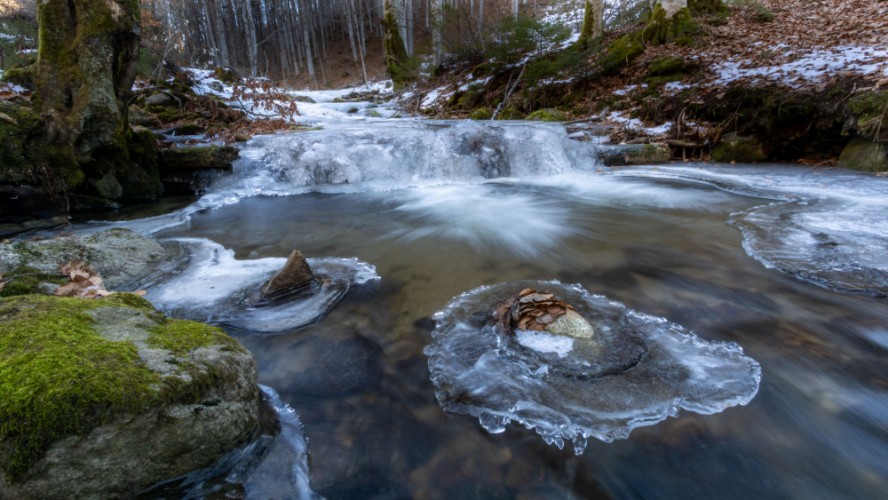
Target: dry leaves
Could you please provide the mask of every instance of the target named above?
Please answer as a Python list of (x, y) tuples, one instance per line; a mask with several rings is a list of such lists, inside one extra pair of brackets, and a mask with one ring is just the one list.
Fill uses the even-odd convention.
[(89, 298), (104, 297), (112, 293), (105, 289), (102, 279), (98, 273), (91, 268), (86, 262), (80, 261), (72, 261), (60, 266), (61, 272), (69, 277), (69, 283), (61, 286), (56, 290), (55, 295), (59, 296)]
[(546, 291), (539, 292), (528, 287), (496, 308), (495, 314), (497, 325), (503, 333), (512, 333), (515, 329), (522, 330), (542, 331), (550, 324), (569, 310), (574, 310), (573, 306), (559, 299), (553, 294)]

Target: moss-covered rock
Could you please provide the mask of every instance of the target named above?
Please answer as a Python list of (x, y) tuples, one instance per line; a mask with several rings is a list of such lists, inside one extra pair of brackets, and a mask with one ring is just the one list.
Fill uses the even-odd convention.
[(664, 56), (666, 57), (654, 58), (648, 65), (648, 76), (665, 76), (683, 72), (685, 66), (685, 62), (684, 58), (677, 56)]
[(481, 107), (475, 109), (469, 113), (468, 118), (474, 120), (488, 120), (492, 118), (493, 113), (491, 109), (486, 107)]
[(0, 496), (11, 498), (127, 497), (154, 483), (212, 464), (223, 454), (251, 438), (258, 425), (258, 397), (255, 362), (246, 350), (220, 330), (203, 324), (167, 319), (139, 296), (118, 293), (103, 299), (79, 299), (29, 295), (0, 300), (0, 469)]
[(57, 275), (60, 265), (76, 260), (89, 262), (103, 278), (106, 287), (113, 290), (132, 290), (137, 282), (143, 279), (156, 269), (167, 257), (166, 251), (157, 241), (137, 234), (127, 229), (110, 229), (86, 237), (70, 236), (42, 240), (13, 242), (0, 244), (0, 273), (10, 274), (17, 268), (27, 266), (45, 275)]
[(554, 108), (546, 108), (544, 109), (537, 110), (529, 114), (525, 119), (529, 121), (544, 121), (549, 122), (566, 121), (568, 118), (566, 114)]
[(888, 171), (888, 143), (884, 142), (875, 142), (870, 140), (857, 138), (850, 141), (846, 147), (844, 148), (838, 161), (839, 166), (853, 169), (874, 172), (883, 172)]
[(644, 45), (639, 32), (635, 32), (623, 35), (610, 44), (605, 55), (599, 60), (600, 69), (601, 73), (605, 75), (615, 74), (624, 67), (631, 63), (644, 52)]
[(742, 136), (735, 133), (729, 133), (724, 136), (722, 142), (713, 149), (711, 157), (713, 161), (720, 162), (730, 162), (751, 163), (765, 160), (767, 156), (761, 141), (754, 137), (748, 136)]
[(859, 93), (849, 100), (848, 106), (853, 115), (854, 127), (864, 137), (879, 141), (888, 142), (888, 88), (880, 91), (867, 91)]
[(599, 157), (605, 166), (614, 166), (656, 164), (666, 163), (670, 161), (672, 156), (672, 152), (668, 145), (661, 143), (651, 143), (647, 144), (626, 144), (610, 147), (600, 150)]
[(524, 120), (526, 115), (519, 110), (513, 106), (506, 106), (497, 116), (497, 120)]

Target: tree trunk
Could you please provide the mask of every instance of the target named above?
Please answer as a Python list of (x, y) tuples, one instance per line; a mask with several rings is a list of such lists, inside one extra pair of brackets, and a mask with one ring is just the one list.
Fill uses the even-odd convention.
[(658, 3), (663, 8), (666, 14), (666, 19), (670, 19), (680, 10), (688, 7), (688, 0), (650, 0), (651, 9), (653, 10)]
[(144, 168), (130, 162), (131, 135), (127, 122), (126, 113), (136, 70), (140, 38), (140, 16), (138, 0), (42, 0), (38, 6), (39, 50), (35, 86), (35, 108), (46, 123), (44, 142), (47, 166), (63, 184), (65, 190), (81, 185), (87, 179), (99, 196), (112, 199), (131, 198), (152, 198), (159, 193), (160, 186), (155, 164)]

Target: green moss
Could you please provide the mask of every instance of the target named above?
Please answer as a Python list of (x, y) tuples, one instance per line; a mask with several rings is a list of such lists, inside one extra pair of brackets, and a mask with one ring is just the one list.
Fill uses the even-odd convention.
[(68, 281), (60, 275), (55, 275), (44, 273), (34, 268), (26, 266), (21, 266), (10, 271), (3, 276), (4, 287), (0, 292), (0, 298), (32, 294), (45, 293), (44, 286), (48, 284), (53, 285), (61, 285)]
[(31, 295), (3, 299), (0, 303), (0, 448), (0, 466), (12, 481), (23, 479), (52, 443), (67, 436), (82, 435), (122, 414), (137, 413), (175, 403), (196, 403), (215, 374), (204, 374), (195, 366), (183, 366), (193, 378), (189, 383), (176, 376), (164, 377), (148, 368), (139, 356), (137, 346), (130, 342), (109, 340), (96, 332), (92, 312), (109, 307), (125, 307), (140, 311), (161, 325), (148, 337), (149, 344), (181, 353), (203, 346), (222, 344), (235, 349), (242, 349), (237, 343), (213, 327), (180, 321), (166, 320), (144, 299), (131, 294), (114, 294), (104, 299), (81, 299)]
[(468, 114), (469, 119), (476, 120), (487, 120), (491, 119), (493, 113), (489, 108), (485, 107), (481, 107), (475, 109)]
[(861, 135), (870, 139), (888, 142), (888, 90), (868, 91), (857, 94), (849, 100), (849, 106), (854, 118), (856, 128)]
[(397, 20), (390, 0), (386, 0), (382, 22), (384, 29), (384, 48), (386, 69), (393, 81), (396, 90), (400, 89), (416, 79), (415, 65), (409, 58), (403, 41), (400, 35)]
[(243, 350), (242, 346), (235, 340), (227, 335), (219, 328), (197, 322), (182, 320), (168, 319), (153, 331), (147, 343), (150, 347), (166, 349), (177, 355), (184, 356), (196, 349), (216, 345), (223, 345), (233, 350)]
[(732, 133), (726, 135), (721, 143), (713, 149), (711, 157), (713, 161), (720, 162), (732, 162), (751, 163), (765, 160), (768, 157), (764, 150), (763, 144), (758, 140), (752, 137), (741, 136)]
[(528, 115), (526, 119), (529, 121), (545, 121), (547, 122), (564, 121), (568, 120), (567, 114), (552, 108), (543, 109), (537, 110)]
[(851, 140), (843, 150), (838, 161), (839, 166), (846, 168), (872, 172), (883, 172), (888, 171), (888, 143), (875, 142), (858, 138)]
[(686, 40), (693, 41), (690, 37), (699, 32), (699, 25), (693, 18), (689, 9), (685, 8), (678, 11), (670, 18), (666, 18), (666, 12), (660, 4), (657, 4), (651, 13), (647, 24), (641, 33), (641, 38), (643, 42), (657, 45), (672, 42), (682, 42)]
[(606, 53), (599, 62), (602, 74), (607, 75), (615, 74), (624, 67), (630, 64), (639, 56), (644, 52), (644, 46), (639, 32), (624, 35), (615, 40), (608, 48)]
[(27, 65), (29, 66), (11, 68), (3, 72), (3, 76), (2, 80), (11, 83), (19, 85), (27, 89), (33, 90), (34, 88), (36, 69), (36, 65)]
[(648, 76), (662, 76), (671, 75), (682, 72), (685, 64), (684, 58), (677, 56), (668, 56), (654, 59), (648, 64)]
[(585, 48), (594, 36), (595, 20), (594, 11), (591, 0), (584, 0), (584, 11), (583, 22), (579, 38), (576, 45)]
[(502, 120), (522, 120), (525, 118), (525, 114), (513, 106), (508, 106), (501, 111), (497, 117), (497, 119)]
[(21, 182), (27, 179), (25, 170), (32, 162), (33, 152), (29, 146), (35, 134), (39, 133), (40, 120), (30, 109), (5, 102), (0, 102), (0, 113), (11, 119), (13, 124), (4, 119), (0, 121), (0, 181), (13, 184)]

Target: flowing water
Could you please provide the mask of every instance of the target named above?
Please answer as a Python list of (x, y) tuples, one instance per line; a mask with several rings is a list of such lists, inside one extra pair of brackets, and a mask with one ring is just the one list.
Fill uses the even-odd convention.
[[(888, 489), (888, 307), (888, 180), (837, 170), (779, 166), (669, 166), (610, 169), (597, 165), (596, 142), (573, 141), (559, 125), (354, 119), (327, 123), (321, 131), (258, 137), (244, 147), (235, 173), (195, 204), (170, 214), (124, 224), (192, 250), (188, 261), (147, 285), (149, 298), (169, 313), (220, 323), (257, 356), (261, 383), (280, 393), (277, 409), (292, 407), (310, 444), (310, 490), (328, 498), (881, 498)], [(582, 454), (523, 427), (517, 404), (494, 423), (480, 411), (445, 412), (437, 401), (428, 361), (436, 325), (485, 321), (451, 301), (468, 291), (473, 302), (491, 290), (528, 280), (575, 291), (667, 339), (692, 346), (674, 350), (676, 361), (645, 369), (652, 387), (674, 375), (672, 366), (683, 366), (691, 378), (706, 373), (711, 390), (737, 391), (735, 400), (708, 406), (687, 392), (676, 391), (656, 419), (639, 419), (622, 435), (591, 435)], [(252, 329), (249, 321), (230, 321), (240, 293), (272, 274), (294, 247), (316, 261), (352, 266), (343, 274), (348, 290), (341, 302), (316, 322), (299, 328), (286, 325), (286, 312)], [(312, 496), (287, 461), (305, 465), (304, 456), (291, 452), (274, 464), (226, 475), (252, 498)], [(627, 411), (630, 385), (584, 385), (575, 379), (570, 400), (554, 401), (566, 422), (542, 415), (545, 424), (564, 431), (591, 395)], [(505, 386), (519, 401), (539, 397), (533, 388), (522, 394), (520, 374), (464, 362), (464, 390), (470, 395)], [(455, 378), (463, 360), (438, 361), (433, 368)], [(729, 369), (700, 354), (702, 347), (733, 357)], [(737, 369), (746, 386), (730, 388), (728, 371)]]

